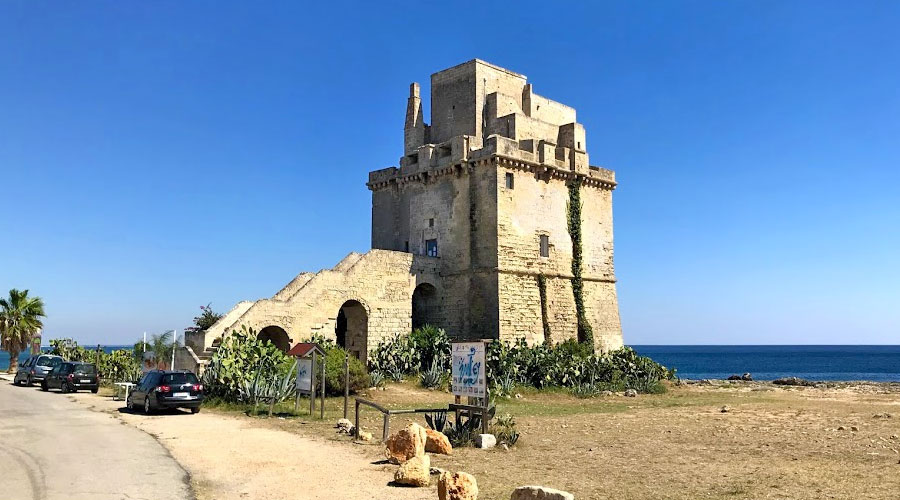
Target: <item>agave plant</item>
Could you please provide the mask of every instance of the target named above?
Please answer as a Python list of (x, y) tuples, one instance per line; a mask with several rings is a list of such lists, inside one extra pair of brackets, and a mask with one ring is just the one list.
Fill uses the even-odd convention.
[(424, 415), (428, 427), (439, 432), (444, 432), (447, 426), (447, 411), (439, 411), (437, 412), (429, 412)]
[(514, 417), (510, 413), (496, 418), (491, 427), (492, 432), (496, 437), (499, 443), (505, 443), (509, 446), (515, 445), (520, 435), (518, 431)]
[(276, 368), (261, 361), (252, 380), (244, 380), (241, 385), (239, 391), (242, 399), (253, 404), (255, 409), (260, 402), (267, 402), (272, 406), (283, 401), (293, 395), (296, 389), (294, 382), (294, 365), (283, 376), (279, 376)]
[(423, 387), (431, 389), (439, 388), (443, 386), (446, 380), (447, 376), (446, 370), (441, 365), (438, 359), (434, 359), (431, 364), (430, 368), (420, 374), (420, 381)]
[(370, 373), (370, 378), (371, 386), (378, 388), (384, 386), (385, 380), (384, 373), (376, 370)]
[(481, 417), (477, 415), (473, 415), (467, 418), (461, 416), (457, 421), (452, 424), (446, 426), (444, 432), (453, 447), (469, 446), (473, 444), (476, 435), (480, 433), (481, 425)]

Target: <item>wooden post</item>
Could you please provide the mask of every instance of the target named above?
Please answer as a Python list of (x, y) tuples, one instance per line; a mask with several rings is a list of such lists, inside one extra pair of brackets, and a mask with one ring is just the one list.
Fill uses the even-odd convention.
[(347, 419), (348, 411), (349, 385), (349, 351), (345, 351), (344, 370), (344, 407), (343, 418)]
[(390, 417), (390, 413), (384, 413), (383, 418), (383, 442), (386, 442), (388, 439), (390, 431), (389, 428), (390, 424), (389, 421)]
[(321, 357), (321, 396), (320, 415), (320, 419), (324, 419), (325, 404), (326, 388), (326, 359), (324, 353)]
[[(296, 392), (294, 410), (295, 414), (297, 412), (299, 408), (300, 396), (300, 391), (299, 387), (296, 387), (297, 383), (295, 379), (295, 384)], [(299, 359), (298, 357), (295, 361), (295, 368), (297, 369), (298, 375), (298, 379), (299, 377)]]
[(311, 375), (310, 373), (311, 380), (310, 403), (310, 418), (314, 415), (315, 406), (316, 386), (316, 353), (314, 349), (312, 356)]
[(359, 432), (360, 434), (359, 425), (359, 416), (360, 404), (358, 400), (355, 403), (355, 410), (354, 433), (355, 439), (359, 439)]
[[(482, 433), (487, 435), (488, 431), (489, 409), (490, 404), (489, 395), (489, 382), (487, 378), (486, 366), (485, 369), (485, 391), (482, 418)], [(487, 353), (488, 341), (482, 340), (483, 344), (483, 348), (485, 353), (485, 361), (487, 358)]]

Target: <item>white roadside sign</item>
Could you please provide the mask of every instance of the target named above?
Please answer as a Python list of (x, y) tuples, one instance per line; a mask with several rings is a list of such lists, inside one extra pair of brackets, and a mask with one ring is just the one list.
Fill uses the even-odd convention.
[(297, 366), (297, 376), (296, 387), (299, 392), (311, 392), (312, 388), (312, 381), (311, 377), (312, 373), (312, 358), (299, 358)]
[(451, 376), (452, 374), (451, 387), (452, 393), (457, 396), (485, 398), (486, 392), (485, 342), (463, 342), (461, 343), (453, 343), (451, 348), (452, 360)]

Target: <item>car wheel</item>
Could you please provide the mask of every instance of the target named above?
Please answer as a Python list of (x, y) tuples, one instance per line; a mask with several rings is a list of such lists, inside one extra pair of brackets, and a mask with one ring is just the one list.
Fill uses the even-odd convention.
[(45, 392), (49, 390), (49, 388), (46, 382), (47, 381), (42, 381), (41, 386), (41, 390)]
[(144, 402), (144, 413), (146, 414), (150, 414), (151, 412), (149, 397), (150, 396), (146, 396)]
[(200, 412), (200, 407), (194, 407), (190, 409), (192, 414), (195, 414)]

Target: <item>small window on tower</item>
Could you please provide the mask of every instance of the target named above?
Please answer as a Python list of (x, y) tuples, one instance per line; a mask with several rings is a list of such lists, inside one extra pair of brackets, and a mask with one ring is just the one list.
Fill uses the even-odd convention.
[(426, 248), (426, 255), (432, 257), (438, 257), (437, 239), (429, 239), (431, 240), (426, 240), (425, 244)]
[(409, 251), (409, 241), (405, 241), (405, 245), (404, 246), (405, 250), (404, 251), (408, 253)]
[(505, 176), (505, 185), (507, 189), (514, 189), (514, 177), (513, 173), (506, 173)]
[(428, 223), (430, 228), (433, 227), (434, 227), (434, 218), (430, 218)]
[(540, 257), (549, 257), (549, 235), (540, 235)]

